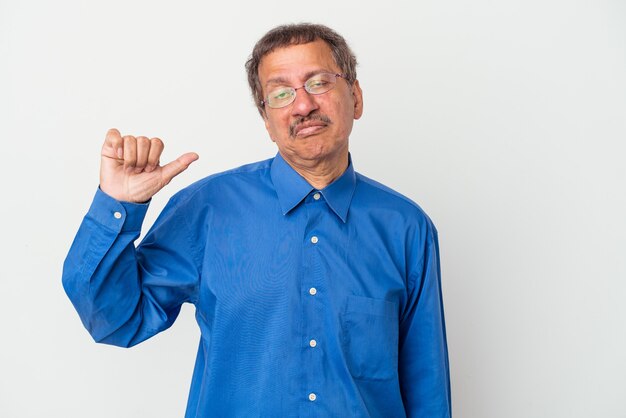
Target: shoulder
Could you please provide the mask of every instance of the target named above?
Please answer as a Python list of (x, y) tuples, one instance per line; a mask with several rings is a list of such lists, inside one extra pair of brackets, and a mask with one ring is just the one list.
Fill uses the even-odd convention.
[(406, 196), (387, 186), (360, 173), (356, 173), (357, 184), (356, 185), (355, 196), (357, 205), (362, 204), (366, 206), (371, 210), (384, 211), (390, 216), (403, 218), (407, 222), (412, 223), (416, 222), (422, 226), (434, 229), (434, 226), (430, 218), (422, 208), (415, 202)]
[(273, 158), (268, 159), (243, 165), (232, 169), (210, 175), (191, 184), (174, 195), (171, 199), (172, 203), (181, 204), (199, 200), (205, 201), (209, 198), (217, 193), (224, 193), (230, 191), (236, 192), (249, 187), (258, 187), (268, 180)]

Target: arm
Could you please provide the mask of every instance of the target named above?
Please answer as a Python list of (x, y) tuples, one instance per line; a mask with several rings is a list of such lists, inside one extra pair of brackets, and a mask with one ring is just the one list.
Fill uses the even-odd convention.
[(409, 278), (409, 299), (400, 324), (399, 370), (401, 389), (407, 415), (410, 418), (443, 418), (451, 416), (451, 398), (448, 357), (440, 278), (439, 254), (437, 232), (433, 225), (428, 221), (418, 240), (417, 248), (423, 249), (420, 260)]
[[(136, 249), (133, 243), (138, 237), (148, 205), (137, 202), (148, 200), (177, 174), (185, 169), (198, 155), (188, 154), (161, 168), (157, 162), (163, 147), (159, 139), (152, 140), (130, 137), (122, 138), (117, 130), (110, 130), (103, 146), (101, 173), (101, 189), (97, 192), (92, 205), (81, 225), (64, 264), (63, 285), (86, 327), (96, 341), (123, 346), (132, 346), (169, 327), (178, 315), (182, 302), (195, 302), (196, 286), (199, 275), (199, 252), (193, 245), (194, 234), (189, 226), (188, 214), (178, 208), (178, 199), (172, 199), (140, 246)], [(150, 143), (157, 145), (151, 152)]]

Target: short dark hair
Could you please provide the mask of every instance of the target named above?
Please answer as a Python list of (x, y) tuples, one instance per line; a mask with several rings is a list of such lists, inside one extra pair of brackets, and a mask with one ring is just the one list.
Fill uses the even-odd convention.
[(254, 101), (261, 116), (265, 116), (265, 110), (261, 103), (264, 99), (258, 73), (258, 69), (262, 58), (276, 49), (292, 45), (304, 44), (320, 40), (326, 42), (331, 49), (335, 62), (340, 68), (348, 83), (352, 85), (356, 79), (356, 69), (357, 63), (356, 58), (343, 37), (329, 27), (319, 24), (301, 23), (283, 25), (273, 28), (258, 41), (245, 65), (249, 84)]

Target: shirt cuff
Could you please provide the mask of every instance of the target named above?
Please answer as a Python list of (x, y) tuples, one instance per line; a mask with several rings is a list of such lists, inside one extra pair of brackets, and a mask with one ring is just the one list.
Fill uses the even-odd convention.
[(89, 210), (86, 216), (105, 227), (119, 232), (136, 231), (140, 231), (144, 219), (149, 205), (149, 201), (145, 203), (135, 203), (118, 201), (107, 194), (98, 188), (95, 195)]

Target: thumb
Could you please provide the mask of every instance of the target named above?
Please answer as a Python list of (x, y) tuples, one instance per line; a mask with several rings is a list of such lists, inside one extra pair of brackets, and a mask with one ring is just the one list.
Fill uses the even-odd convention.
[(199, 158), (198, 154), (192, 152), (184, 154), (175, 160), (167, 164), (162, 167), (162, 177), (166, 184), (170, 182), (173, 178), (188, 168), (188, 166)]

